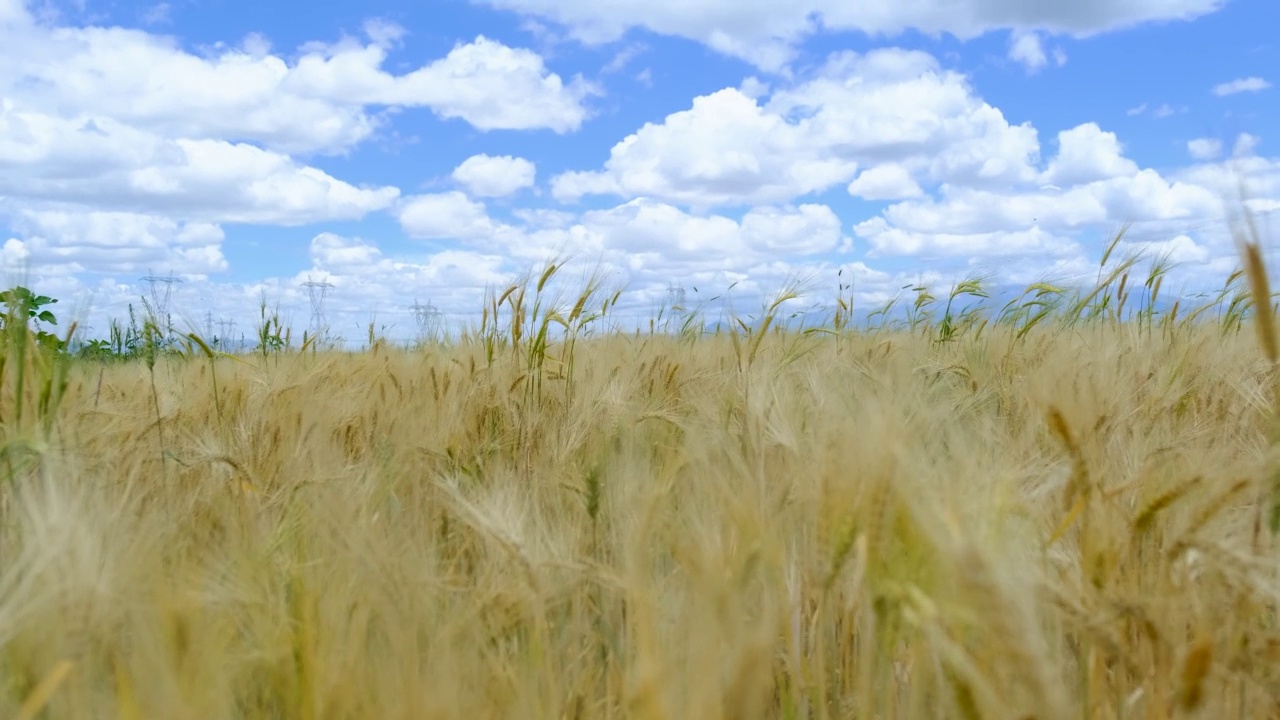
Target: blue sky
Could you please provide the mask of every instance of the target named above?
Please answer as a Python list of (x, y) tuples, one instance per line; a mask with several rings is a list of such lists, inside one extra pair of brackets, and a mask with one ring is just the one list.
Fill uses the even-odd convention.
[(947, 3), (699, 0), (458, 0), (333, 5), (229, 0), (156, 3), (0, 0), (0, 239), (7, 278), (63, 299), (58, 310), (82, 314), (95, 336), (149, 289), (141, 276), (173, 274), (170, 312), (198, 328), (232, 318), (247, 332), (263, 295), (302, 331), (311, 319), (306, 280), (329, 282), (324, 312), (332, 335), (358, 340), (372, 318), (398, 340), (414, 335), (413, 301), (432, 302), (455, 325), (476, 317), (484, 291), (556, 256), (569, 256), (571, 280), (598, 265), (625, 290), (623, 307), (638, 318), (664, 299), (673, 282), (709, 295), (733, 286), (734, 306), (747, 310), (797, 276), (812, 283), (805, 304), (830, 302), (842, 268), (864, 310), (920, 280), (943, 288), (977, 271), (1003, 287), (1047, 278), (1076, 283), (1093, 279), (1105, 237), (1132, 223), (1126, 252), (1167, 253), (1179, 266), (1164, 287), (1192, 293), (1219, 285), (1236, 261), (1225, 213), (1241, 178), (1268, 237), (1280, 230), (1280, 151), (1276, 151), (1280, 9), (1265, 0), (1118, 0), (1106, 3), (963, 0)]

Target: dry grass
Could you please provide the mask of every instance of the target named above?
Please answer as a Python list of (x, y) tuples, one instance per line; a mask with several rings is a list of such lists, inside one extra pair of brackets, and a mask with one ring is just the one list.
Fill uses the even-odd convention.
[[(62, 398), (37, 422), (13, 423), (13, 367), (0, 388), (7, 484), (0, 490), (0, 716), (63, 718), (1254, 718), (1280, 715), (1280, 636), (1275, 548), (1265, 521), (1272, 489), (1273, 374), (1239, 315), (1247, 299), (1218, 319), (1116, 318), (1130, 263), (1078, 307), (1045, 283), (1000, 322), (952, 315), (953, 291), (945, 318), (882, 332), (789, 332), (765, 323), (720, 336), (586, 334), (579, 319), (606, 316), (609, 302), (526, 303), (524, 288), (489, 299), (484, 326), (457, 346), (350, 354), (319, 351), (234, 361), (210, 352), (146, 364), (72, 364)], [(1069, 307), (1075, 318), (1039, 314), (1043, 307)]]

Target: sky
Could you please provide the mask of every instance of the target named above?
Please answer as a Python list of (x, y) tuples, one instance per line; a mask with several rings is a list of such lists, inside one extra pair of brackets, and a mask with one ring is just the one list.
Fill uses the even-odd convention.
[(1268, 250), (1280, 235), (1280, 39), (1280, 7), (1271, 0), (951, 0), (447, 0), (344, 3), (224, 0), (0, 0), (0, 259), (8, 281), (60, 299), (54, 311), (100, 338), (143, 297), (160, 302), (184, 328), (218, 336), (252, 334), (263, 299), (299, 334), (312, 324), (314, 292), (330, 337), (359, 342), (370, 323), (391, 340), (412, 339), (423, 307), (452, 329), (478, 320), (484, 293), (558, 258), (570, 291), (596, 270), (621, 290), (618, 317), (644, 318), (684, 288), (688, 304), (719, 296), (745, 315), (793, 281), (806, 287), (805, 306), (833, 304), (839, 283), (852, 281), (856, 307), (866, 310), (921, 282), (940, 290), (977, 273), (998, 288), (1040, 281), (1090, 284), (1109, 238), (1129, 227), (1119, 251), (1174, 261), (1163, 293), (1190, 295), (1218, 288), (1239, 260), (1228, 220), (1243, 206), (1253, 212)]

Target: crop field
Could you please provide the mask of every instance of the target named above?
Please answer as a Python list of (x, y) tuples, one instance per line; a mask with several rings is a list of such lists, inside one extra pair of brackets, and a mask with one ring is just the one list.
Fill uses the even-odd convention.
[(22, 718), (1252, 718), (1280, 716), (1280, 470), (1274, 313), (1257, 245), (1244, 245), (1243, 268), (1201, 305), (1158, 309), (1162, 266), (1104, 257), (1097, 286), (1077, 291), (1039, 282), (1011, 305), (986, 305), (980, 280), (907, 299), (907, 320), (853, 326), (845, 298), (822, 328), (788, 326), (785, 289), (755, 321), (706, 332), (693, 311), (665, 333), (609, 330), (610, 295), (595, 281), (560, 303), (543, 291), (554, 266), (488, 298), (482, 323), (453, 342), (350, 353), (307, 346), (228, 356), (196, 338), (122, 362), (71, 357), (38, 343), (11, 308), (0, 367), (0, 716)]

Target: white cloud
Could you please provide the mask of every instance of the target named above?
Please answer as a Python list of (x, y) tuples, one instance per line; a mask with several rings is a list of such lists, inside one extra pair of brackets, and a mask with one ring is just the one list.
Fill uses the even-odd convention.
[(667, 261), (675, 259), (690, 260), (712, 256), (739, 259), (748, 251), (737, 222), (722, 216), (703, 217), (691, 215), (673, 206), (641, 199), (637, 199), (611, 209), (584, 213), (580, 225), (584, 235), (595, 239), (600, 247), (634, 254), (640, 259), (652, 254), (662, 255)]
[(1136, 116), (1148, 114), (1158, 119), (1162, 119), (1179, 114), (1185, 114), (1189, 109), (1185, 106), (1174, 106), (1167, 103), (1163, 103), (1153, 108), (1150, 107), (1148, 103), (1143, 103), (1127, 110), (1126, 114), (1130, 116)]
[(641, 44), (630, 44), (625, 47), (615, 54), (613, 58), (601, 68), (601, 73), (606, 74), (616, 73), (621, 70), (634, 59), (641, 54), (647, 51), (647, 47)]
[(751, 247), (788, 256), (812, 254), (834, 250), (841, 239), (841, 222), (829, 206), (817, 204), (805, 204), (795, 208), (757, 207), (745, 214), (740, 223), (741, 231), (745, 243)]
[[(1223, 203), (1237, 196), (1242, 181), (1251, 207), (1260, 212), (1280, 205), (1280, 162), (1251, 155), (1218, 163), (1203, 162), (1165, 176), (1151, 169), (1142, 169), (1125, 157), (1115, 136), (1090, 123), (1059, 134), (1060, 151), (1034, 186), (1029, 184), (983, 189), (954, 185), (942, 186), (938, 197), (927, 196), (889, 205), (879, 216), (856, 224), (853, 231), (869, 245), (872, 257), (909, 256), (962, 259), (980, 266), (984, 258), (1001, 258), (999, 276), (1011, 280), (1015, 268), (1037, 265), (1041, 271), (1078, 269), (1092, 262), (1079, 244), (1079, 232), (1088, 229), (1112, 232), (1122, 224), (1131, 223), (1128, 248), (1170, 253), (1175, 261), (1200, 266), (1233, 252)], [(1211, 150), (1220, 154), (1220, 144), (1203, 139), (1188, 146), (1207, 157)], [(1186, 281), (1196, 284), (1196, 270), (1189, 269)]]
[[(741, 311), (752, 312), (762, 292), (773, 292), (795, 276), (812, 274), (819, 266), (834, 278), (837, 267), (798, 264), (750, 251), (740, 239), (745, 227), (723, 217), (696, 218), (671, 207), (639, 202), (584, 215), (571, 231), (582, 246), (600, 247), (600, 253), (564, 264), (558, 277), (571, 292), (577, 290), (576, 280), (599, 268), (613, 282), (627, 286), (622, 303), (610, 314), (615, 321), (646, 327), (652, 312), (666, 300), (669, 282), (685, 286), (688, 304), (697, 304), (713, 295), (731, 295)], [(444, 321), (455, 330), (462, 324), (476, 322), (485, 287), (503, 286), (529, 267), (538, 267), (548, 256), (533, 256), (527, 263), (513, 262), (509, 256), (448, 249), (410, 262), (388, 258), (369, 240), (323, 233), (312, 240), (312, 268), (282, 281), (262, 283), (271, 298), (282, 297), (292, 315), (306, 323), (306, 294), (297, 286), (309, 278), (321, 277), (334, 284), (326, 299), (325, 313), (332, 329), (362, 341), (372, 308), (378, 308), (377, 323), (390, 325), (392, 337), (409, 338), (416, 329), (410, 302), (430, 303), (445, 313)], [(844, 265), (845, 276), (858, 278), (860, 300), (866, 293), (883, 293), (902, 277), (852, 262)], [(561, 241), (550, 235), (528, 238), (530, 244), (562, 245)], [(256, 299), (256, 288), (248, 287), (223, 294)], [(725, 247), (742, 249), (727, 266), (722, 260)], [(650, 249), (654, 241), (665, 243), (660, 250)], [(562, 287), (552, 280), (552, 294)]]
[[(385, 68), (390, 50), (404, 39), (405, 29), (384, 20), (369, 20), (362, 29), (369, 39), (305, 44), (294, 57), (272, 54), (269, 41), (258, 35), (247, 36), (239, 48), (218, 44), (197, 55), (186, 50), (175, 39), (117, 27), (56, 27), (56, 17), (34, 22), (21, 3), (0, 7), (0, 39), (12, 61), (0, 75), (0, 190), (4, 211), (21, 235), (12, 250), (61, 267), (110, 271), (150, 261), (201, 274), (226, 269), (220, 238), (195, 245), (185, 242), (181, 228), (237, 223), (293, 226), (327, 221), (354, 220), (393, 206), (401, 193), (394, 187), (358, 187), (291, 157), (299, 153), (345, 153), (380, 129), (389, 110), (421, 106), (445, 118), (459, 118), (482, 130), (544, 128), (560, 132), (576, 129), (587, 116), (581, 101), (595, 89), (581, 80), (565, 81), (547, 69), (539, 55), (482, 37), (455, 46), (446, 56), (398, 75)], [(499, 190), (503, 179), (466, 173), (460, 175), (482, 192)], [(107, 251), (91, 241), (109, 224), (122, 243)], [(56, 210), (81, 219), (83, 233), (66, 224), (47, 227)]]
[(30, 18), (25, 9), (25, 0), (0, 0), (0, 24), (22, 27), (30, 25)]
[(380, 47), (392, 47), (398, 45), (404, 37), (408, 34), (407, 30), (398, 24), (382, 18), (372, 18), (365, 21), (363, 25), (364, 32), (374, 44)]
[(388, 258), (372, 241), (325, 232), (317, 235), (310, 242), (311, 269), (297, 274), (293, 279), (295, 283), (317, 275), (334, 284), (333, 309), (353, 315), (367, 313), (374, 308), (400, 309), (405, 302), (404, 291), (418, 288), (423, 294), (422, 300), (444, 305), (452, 313), (471, 313), (480, 304), (479, 292), (487, 285), (496, 285), (510, 278), (513, 273), (502, 268), (509, 263), (504, 256), (463, 250), (445, 250), (431, 254), (422, 260), (411, 262)]
[[(443, 59), (399, 78), (381, 74), (377, 82), (369, 81), (369, 102), (408, 106), (428, 106), (442, 118), (460, 118), (481, 130), (546, 128), (561, 133), (577, 130), (588, 115), (581, 101), (600, 90), (579, 77), (567, 84), (556, 74), (548, 72), (540, 56), (529, 50), (511, 48), (479, 35), (472, 43), (458, 45)], [(304, 82), (333, 83), (335, 96), (341, 91), (342, 67), (322, 69), (316, 66)]]
[(1048, 58), (1043, 48), (1040, 35), (1033, 31), (1015, 31), (1011, 36), (1008, 57), (1013, 60), (1022, 64), (1029, 74), (1033, 74), (1048, 64)]
[(733, 271), (740, 272), (783, 257), (794, 257), (832, 251), (842, 242), (841, 221), (829, 207), (815, 203), (796, 206), (760, 206), (748, 211), (738, 220), (720, 214), (695, 215), (668, 204), (645, 199), (635, 199), (612, 208), (585, 212), (574, 225), (553, 231), (535, 231), (529, 235), (529, 244), (544, 253), (554, 248), (597, 257), (629, 270), (635, 278), (656, 281), (669, 277), (670, 272), (688, 273)]
[(662, 125), (649, 124), (613, 147), (605, 172), (567, 173), (553, 178), (553, 194), (560, 199), (574, 199), (588, 193), (650, 196), (695, 204), (733, 204), (782, 200), (830, 186), (848, 177), (856, 168), (855, 162), (827, 157), (794, 126), (778, 115), (769, 113), (736, 90), (728, 89), (694, 99), (692, 109), (668, 116)]
[(1259, 137), (1246, 133), (1241, 133), (1237, 138), (1233, 146), (1232, 154), (1236, 157), (1251, 155), (1260, 142)]
[(167, 24), (171, 22), (171, 7), (169, 3), (165, 2), (159, 2), (144, 9), (139, 12), (139, 18), (143, 24), (152, 25)]
[(1086, 123), (1058, 134), (1059, 152), (1050, 162), (1047, 170), (1041, 177), (1040, 182), (1062, 186), (1078, 185), (1109, 178), (1136, 174), (1138, 170), (1137, 164), (1122, 156), (1122, 149), (1115, 133), (1102, 131), (1096, 123)]
[(357, 238), (350, 239), (331, 233), (325, 232), (314, 237), (310, 244), (310, 254), (316, 268), (326, 270), (338, 268), (364, 268), (375, 264), (381, 256), (380, 250), (373, 245)]
[(47, 209), (19, 211), (12, 225), (27, 238), (22, 242), (26, 256), (45, 273), (64, 265), (72, 272), (129, 273), (143, 271), (150, 267), (161, 267), (182, 275), (199, 275), (227, 270), (227, 262), (221, 251), (224, 234), (218, 225), (196, 222), (180, 223), (167, 218), (135, 213)]
[(1248, 202), (1273, 203), (1280, 199), (1280, 158), (1267, 158), (1245, 153), (1216, 163), (1203, 163), (1184, 168), (1170, 175), (1177, 181), (1190, 186), (1203, 188), (1219, 199), (1218, 216), (1222, 215), (1223, 203), (1233, 204), (1240, 199), (1242, 189)]
[(964, 75), (942, 69), (933, 57), (923, 52), (892, 49), (874, 51), (862, 56), (848, 51), (832, 55), (814, 78), (795, 87), (774, 93), (766, 110), (786, 119), (824, 153), (868, 164), (889, 160), (924, 169), (926, 177), (941, 182), (1003, 183), (1032, 177), (1038, 152), (1037, 134), (1029, 124), (1010, 126), (1000, 111), (976, 97)]
[(1190, 155), (1194, 160), (1210, 160), (1215, 159), (1221, 155), (1222, 151), (1222, 141), (1212, 138), (1197, 138), (1187, 142), (1187, 148)]
[(253, 32), (248, 34), (241, 42), (241, 48), (248, 57), (256, 61), (260, 61), (266, 58), (271, 51), (271, 44), (270, 39), (260, 33)]
[(860, 2), (817, 0), (788, 4), (734, 0), (618, 0), (606, 4), (591, 0), (480, 0), (488, 4), (565, 24), (576, 39), (594, 45), (616, 40), (633, 28), (695, 40), (725, 54), (741, 58), (768, 70), (778, 70), (792, 58), (795, 45), (805, 37), (819, 31), (857, 31), (874, 36), (899, 34), (911, 28), (928, 35), (948, 33), (965, 40), (996, 30), (1040, 31), (1081, 37), (1122, 29), (1153, 21), (1189, 20), (1218, 10), (1224, 0), (1125, 0), (1089, 3), (1047, 2), (1029, 4), (1016, 0), (962, 0), (945, 4), (888, 0)]
[(495, 235), (504, 226), (489, 217), (484, 204), (469, 199), (462, 192), (453, 191), (443, 193), (429, 194), (407, 197), (397, 210), (397, 216), (404, 231), (412, 237), (423, 239), (441, 239), (484, 240)]
[(452, 178), (464, 186), (474, 195), (484, 197), (499, 197), (509, 195), (519, 190), (533, 186), (536, 172), (535, 164), (526, 159), (510, 156), (490, 156), (486, 154), (478, 154), (468, 158), (453, 170)]
[(940, 200), (931, 197), (889, 205), (880, 216), (855, 225), (855, 234), (869, 241), (875, 254), (884, 255), (923, 253), (978, 256), (1031, 252), (1071, 253), (1073, 247), (1067, 240), (1080, 229), (1106, 227), (1126, 222), (1135, 223), (1135, 236), (1149, 227), (1171, 227), (1188, 222), (1221, 216), (1221, 196), (1211, 187), (1182, 178), (1170, 180), (1147, 168), (1130, 174), (1092, 180), (1065, 190), (1047, 188), (998, 191), (948, 188)]
[(365, 25), (370, 45), (349, 39), (334, 44), (312, 43), (292, 62), (273, 54), (261, 36), (249, 35), (242, 48), (220, 48), (203, 56), (189, 53), (169, 38), (117, 27), (51, 28), (24, 23), (0, 26), (0, 39), (10, 60), (0, 78), (0, 95), (14, 98), (25, 108), (61, 117), (88, 116), (108, 117), (139, 129), (170, 137), (253, 142), (284, 153), (341, 153), (367, 139), (386, 123), (382, 108), (425, 107), (445, 118), (459, 118), (482, 130), (547, 128), (561, 133), (577, 129), (588, 114), (581, 101), (596, 89), (581, 79), (567, 83), (546, 68), (541, 58), (533, 51), (512, 48), (482, 36), (453, 48), (446, 56), (400, 76), (383, 69), (389, 49), (404, 33), (398, 26), (380, 20)]
[(738, 89), (740, 93), (747, 97), (758, 101), (767, 96), (771, 91), (769, 84), (765, 83), (755, 76), (749, 76), (743, 80)]
[(910, 172), (900, 164), (886, 163), (865, 170), (846, 188), (850, 194), (868, 200), (894, 200), (923, 196), (923, 191), (912, 177)]
[(1039, 227), (1017, 230), (994, 230), (983, 232), (952, 233), (944, 232), (918, 232), (891, 225), (883, 218), (875, 218), (859, 225), (855, 232), (871, 242), (873, 256), (904, 255), (934, 257), (939, 256), (968, 257), (978, 261), (990, 258), (1003, 258), (1013, 256), (1068, 257), (1079, 253), (1079, 246), (1067, 236), (1053, 233)]
[(1211, 255), (1210, 249), (1198, 243), (1186, 234), (1179, 234), (1172, 238), (1167, 240), (1144, 242), (1122, 242), (1118, 244), (1117, 249), (1122, 256), (1132, 253), (1141, 252), (1144, 256), (1149, 258), (1166, 257), (1175, 264), (1196, 264), (1203, 263), (1210, 259)]
[[(484, 198), (507, 197), (535, 185), (537, 167), (521, 156), (474, 154), (451, 171), (458, 190), (402, 197), (395, 187), (357, 187), (294, 157), (302, 153), (346, 153), (380, 132), (404, 108), (421, 108), (486, 129), (535, 127), (570, 133), (586, 120), (591, 84), (555, 75), (538, 54), (479, 37), (422, 66), (404, 68), (393, 54), (406, 36), (398, 25), (376, 20), (364, 26), (364, 37), (277, 54), (260, 35), (195, 55), (171, 40), (116, 28), (0, 29), (14, 60), (0, 76), (0, 195), (13, 229), (0, 254), (7, 265), (34, 261), (46, 275), (87, 271), (137, 273), (148, 266), (193, 277), (225, 270), (223, 226), (230, 223), (304, 224), (354, 219), (389, 208), (407, 235), (429, 241), (400, 256), (390, 244), (328, 232), (312, 233), (309, 270), (276, 283), (306, 325), (306, 294), (295, 286), (308, 271), (321, 271), (336, 284), (327, 312), (347, 323), (377, 307), (412, 325), (403, 288), (456, 314), (476, 311), (481, 289), (561, 251), (601, 264), (655, 298), (671, 280), (718, 291), (737, 279), (741, 288), (774, 289), (798, 271), (824, 271), (823, 254), (849, 252), (852, 241), (836, 211), (812, 197), (838, 187), (863, 200), (893, 203), (851, 231), (874, 256), (941, 257), (924, 275), (943, 280), (951, 270), (998, 257), (999, 279), (1091, 264), (1079, 234), (1133, 220), (1135, 247), (1148, 239), (1187, 263), (1213, 263), (1229, 246), (1197, 229), (1221, 215), (1222, 199), (1243, 167), (1256, 208), (1280, 208), (1280, 163), (1256, 156), (1257, 138), (1242, 134), (1229, 149), (1203, 138), (1187, 143), (1195, 166), (1157, 174), (1125, 157), (1120, 138), (1092, 123), (1060, 132), (1051, 158), (1030, 124), (1014, 125), (974, 91), (966, 78), (924, 53), (894, 49), (833, 55), (813, 69), (747, 79), (739, 87), (707, 94), (617, 142), (604, 165), (552, 178), (556, 198), (618, 195), (615, 206), (579, 212), (488, 202), (503, 214), (492, 216)], [(591, 8), (603, 24), (571, 22), (573, 32), (608, 34), (610, 27), (660, 25), (766, 67), (781, 68), (799, 39), (823, 27), (931, 27), (961, 34), (1010, 29), (1009, 55), (1034, 71), (1066, 60), (1054, 38), (1102, 31), (1152, 18), (1196, 15), (1216, 8), (1215, 0), (1158, 6), (1154, 0), (1012, 8), (1011, 0), (965, 0), (926, 16), (911, 3), (848, 6), (809, 0), (809, 15), (774, 4), (624, 0)], [(900, 276), (847, 262), (873, 281), (876, 293), (895, 289)], [(633, 46), (621, 46), (606, 70), (634, 74)], [(253, 287), (205, 284), (200, 289), (222, 299)], [(1144, 105), (1131, 113), (1158, 116), (1186, 109)], [(574, 15), (579, 0), (564, 0), (545, 11)]]
[(7, 274), (23, 270), (28, 266), (31, 254), (30, 250), (25, 242), (16, 238), (8, 238), (0, 250), (0, 265)]
[(290, 225), (326, 220), (355, 219), (390, 205), (398, 195), (396, 188), (357, 188), (312, 167), (300, 165), (286, 156), (249, 145), (213, 140), (168, 140), (99, 116), (60, 117), (17, 109), (7, 98), (0, 113), (0, 160), (8, 169), (0, 178), (0, 193), (15, 201), (55, 201), (79, 203), (96, 209), (161, 212), (177, 218), (221, 222), (253, 222)]
[(1029, 124), (1011, 126), (999, 111), (974, 96), (963, 76), (941, 70), (934, 59), (925, 53), (894, 49), (863, 54), (837, 53), (809, 80), (776, 92), (765, 104), (734, 88), (695, 98), (690, 109), (671, 114), (661, 124), (648, 124), (613, 147), (603, 171), (565, 173), (552, 179), (554, 197), (567, 202), (588, 194), (644, 196), (702, 207), (786, 201), (852, 180), (859, 166), (894, 161), (933, 181), (999, 184), (1034, 178), (1038, 147), (1036, 132)]
[(1234, 80), (1217, 85), (1213, 89), (1213, 94), (1221, 97), (1244, 92), (1257, 92), (1270, 88), (1272, 84), (1260, 77), (1253, 76)]
[[(190, 324), (204, 333), (207, 317), (211, 317), (215, 337), (229, 329), (231, 337), (253, 333), (244, 318), (256, 318), (259, 299), (265, 294), (270, 307), (280, 307), (282, 322), (293, 327), (295, 338), (309, 325), (310, 310), (308, 292), (302, 284), (312, 279), (332, 283), (325, 296), (325, 313), (330, 338), (342, 338), (357, 345), (364, 341), (370, 321), (396, 341), (414, 338), (416, 324), (409, 304), (415, 300), (433, 305), (445, 312), (445, 324), (455, 331), (463, 320), (470, 320), (481, 301), (485, 287), (506, 283), (513, 275), (505, 256), (460, 250), (445, 250), (409, 261), (386, 256), (373, 241), (325, 232), (314, 236), (310, 244), (311, 267), (288, 277), (264, 278), (247, 284), (190, 281), (176, 286), (171, 307), (180, 325)], [(128, 302), (134, 302), (145, 287), (117, 285), (104, 280), (93, 308), (99, 328), (106, 328), (106, 317), (121, 317)], [(193, 316), (188, 311), (195, 298), (201, 298), (199, 313)], [(220, 320), (241, 318), (242, 322), (227, 329)], [(72, 297), (71, 291), (57, 297)]]
[(738, 219), (719, 214), (695, 214), (656, 200), (637, 198), (614, 207), (575, 214), (543, 210), (526, 210), (515, 213), (523, 225), (506, 224), (489, 216), (483, 205), (455, 192), (409, 197), (400, 211), (400, 222), (408, 234), (423, 239), (459, 241), (493, 248), (508, 257), (537, 262), (559, 254), (591, 257), (635, 272), (654, 273), (675, 268), (741, 270), (782, 256), (795, 257), (835, 250), (842, 243), (841, 220), (829, 206), (818, 204), (760, 206), (750, 209)]
[(569, 212), (545, 208), (517, 208), (512, 211), (513, 215), (529, 227), (539, 229), (560, 229), (568, 227), (576, 221), (578, 215)]
[(1057, 67), (1061, 67), (1067, 63), (1067, 55), (1061, 47), (1046, 48), (1044, 34), (1031, 30), (1019, 30), (1012, 31), (1007, 54), (1008, 58), (1022, 65), (1028, 75), (1033, 75), (1037, 73), (1051, 62)]
[[(501, 269), (521, 270), (556, 256), (572, 258), (561, 274), (567, 278), (586, 274), (596, 266), (627, 287), (627, 312), (648, 312), (649, 306), (637, 298), (660, 299), (669, 280), (723, 290), (737, 279), (739, 294), (778, 289), (800, 267), (781, 259), (832, 250), (843, 241), (840, 220), (828, 206), (816, 205), (755, 207), (738, 219), (721, 215), (697, 215), (658, 201), (635, 199), (611, 208), (572, 214), (556, 211), (528, 210), (516, 213), (524, 226), (507, 225), (487, 216), (482, 205), (453, 193), (408, 199), (413, 209), (402, 217), (407, 231), (438, 240), (472, 242), (471, 237), (499, 235), (503, 244), (491, 254), (451, 250), (463, 268), (428, 276), (421, 262), (392, 262), (367, 241), (325, 234), (312, 241), (312, 257), (316, 268), (339, 277), (385, 279), (396, 288), (430, 287), (432, 303), (441, 296), (457, 299), (467, 286), (477, 284), (466, 264), (489, 261), (486, 281), (493, 286), (506, 281), (491, 277)], [(444, 303), (472, 315), (480, 303), (479, 292), (469, 292), (464, 299)], [(371, 297), (384, 295), (384, 291), (370, 288)], [(428, 277), (437, 285), (424, 284)]]

